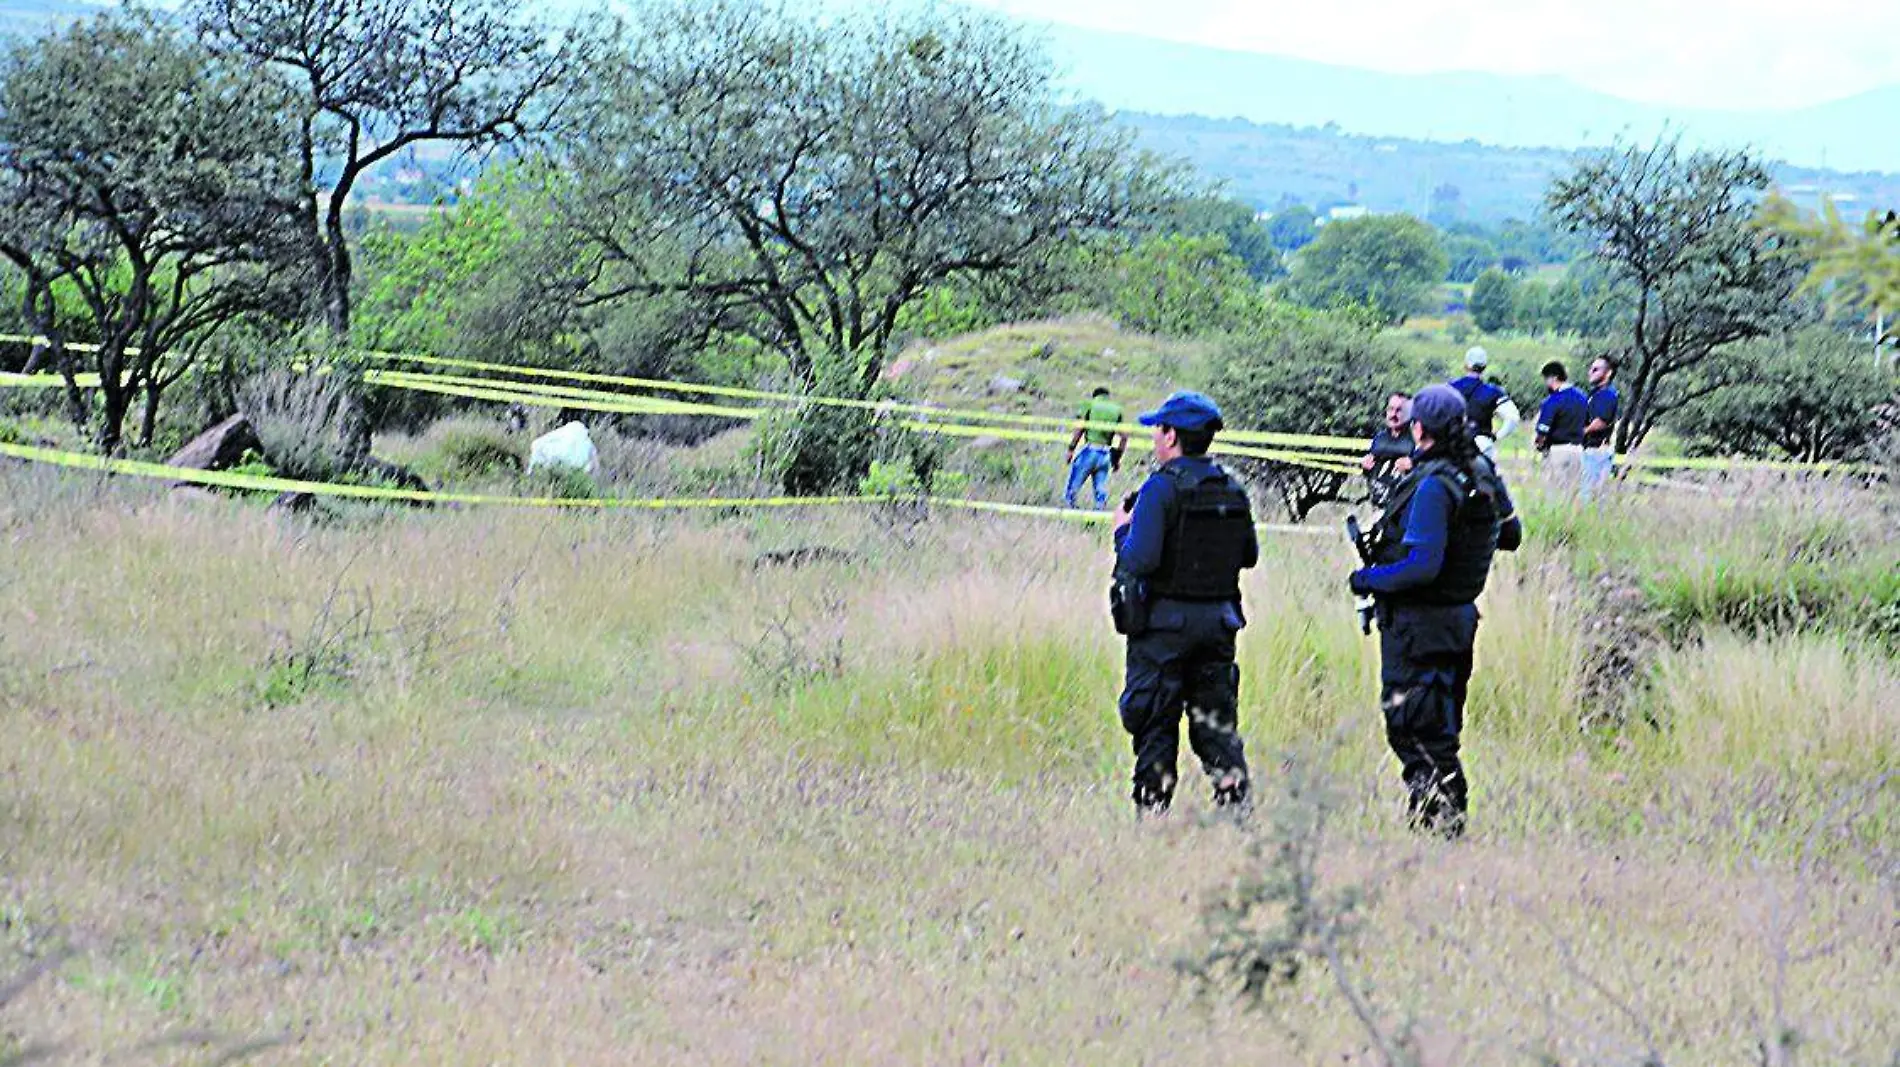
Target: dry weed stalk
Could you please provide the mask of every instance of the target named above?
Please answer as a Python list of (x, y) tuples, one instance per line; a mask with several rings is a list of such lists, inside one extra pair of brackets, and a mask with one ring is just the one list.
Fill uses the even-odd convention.
[(1358, 881), (1328, 886), (1320, 871), (1321, 861), (1334, 842), (1328, 834), (1344, 799), (1325, 769), (1324, 751), (1286, 758), (1273, 800), (1246, 827), (1245, 861), (1241, 875), (1208, 899), (1201, 914), (1209, 945), (1203, 954), (1179, 961), (1177, 967), (1206, 991), (1230, 991), (1253, 1009), (1268, 1007), (1278, 990), (1297, 981), (1307, 960), (1323, 960), (1338, 992), (1387, 1067), (1415, 1067), (1419, 1059), (1410, 1023), (1394, 1030), (1380, 1015), (1363, 980), (1348, 965), (1345, 955), (1362, 926), (1363, 915), (1387, 880), (1418, 862), (1416, 854)]

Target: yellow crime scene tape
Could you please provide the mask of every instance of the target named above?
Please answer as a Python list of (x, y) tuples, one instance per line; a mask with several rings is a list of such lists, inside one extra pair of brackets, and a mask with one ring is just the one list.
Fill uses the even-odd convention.
[[(61, 388), (66, 384), (63, 376), (56, 374), (23, 374), (11, 372), (0, 372), (0, 388), (40, 389)], [(98, 388), (100, 381), (98, 374), (80, 374), (75, 377), (75, 385), (79, 388)]]
[[(1081, 422), (1074, 418), (961, 409), (885, 400), (867, 400), (556, 369), (524, 364), (501, 364), (456, 358), (363, 349), (353, 354), (382, 362), (407, 363), (521, 377), (560, 380), (630, 388), (772, 402), (787, 405), (810, 404), (963, 421), (1074, 430)], [(1222, 439), (1239, 444), (1279, 445), (1286, 448), (1363, 454), (1364, 441), (1334, 436), (1225, 429)], [(1136, 438), (1148, 429), (1133, 423), (1091, 424), (1091, 429), (1127, 433)], [(47, 338), (25, 335), (0, 335), (0, 343), (47, 344)], [(98, 345), (77, 342), (66, 345), (75, 352), (95, 351)]]
[[(277, 493), (298, 493), (360, 500), (474, 506), (502, 506), (574, 510), (748, 510), (922, 503), (938, 507), (1087, 524), (1108, 523), (1111, 513), (948, 497), (916, 497), (885, 495), (798, 497), (701, 498), (529, 497), (330, 483), (226, 471), (209, 471), (32, 446), (0, 443), (0, 456), (59, 467), (220, 488)], [(1261, 531), (1284, 534), (1327, 535), (1327, 531), (1295, 525), (1256, 524)]]
[[(467, 378), (458, 376), (371, 370), (364, 375), (368, 383), (384, 387), (488, 401), (609, 413), (703, 415), (756, 420), (772, 409), (718, 405), (563, 387)], [(1056, 432), (932, 422), (908, 418), (898, 424), (914, 431), (947, 436), (1053, 443), (1064, 443), (1068, 436)], [(1220, 453), (1300, 465), (1332, 473), (1353, 474), (1358, 468), (1347, 460), (1290, 451), (1222, 446)], [(35, 376), (28, 387), (50, 387), (64, 382), (59, 375)], [(1151, 450), (1152, 442), (1142, 439), (1130, 446)]]
[[(1082, 421), (1072, 417), (1030, 415), (962, 409), (903, 402), (854, 399), (563, 370), (524, 365), (497, 364), (471, 360), (369, 350), (361, 353), (365, 358), (512, 375), (767, 401), (790, 405), (809, 404), (965, 421), (1048, 427), (1073, 431)], [(1333, 436), (1224, 429), (1220, 437), (1234, 443), (1277, 445), (1313, 450), (1363, 453), (1364, 441)], [(1136, 423), (1104, 424), (1090, 423), (1090, 429), (1131, 434), (1131, 439), (1148, 431)]]
[[(440, 374), (421, 375), (394, 371), (369, 371), (365, 379), (380, 386), (468, 398), (537, 406), (619, 413), (705, 415), (756, 420), (774, 409), (705, 404), (564, 387), (513, 383)], [(1052, 443), (1066, 443), (1068, 435), (1054, 431), (946, 423), (908, 417), (897, 423), (908, 430), (947, 436)], [(1279, 461), (1348, 475), (1359, 471), (1356, 464), (1340, 458), (1299, 452), (1220, 445), (1220, 454)], [(1131, 441), (1131, 448), (1152, 449), (1151, 440)], [(914, 406), (898, 406), (901, 411)]]
[[(1080, 423), (1078, 419), (946, 408), (923, 404), (843, 398), (496, 363), (366, 349), (356, 354), (380, 361), (472, 370), (487, 373), (792, 404), (842, 407), (885, 414), (918, 416), (900, 424), (909, 429), (949, 436), (1063, 443)], [(756, 420), (772, 409), (706, 403), (529, 381), (371, 370), (365, 381), (381, 386), (481, 400), (612, 413), (703, 415)], [(1358, 474), (1363, 441), (1333, 436), (1230, 430), (1221, 433), (1219, 453), (1286, 463), (1337, 474)], [(1663, 470), (1753, 470), (1792, 473), (1879, 474), (1878, 466), (1862, 463), (1776, 461), (1732, 458), (1671, 458), (1618, 455), (1618, 465)], [(0, 387), (57, 388), (65, 383), (58, 373), (29, 375), (0, 373)], [(1130, 447), (1145, 449), (1153, 447), (1140, 426), (1126, 423), (1091, 427), (1130, 434)], [(26, 335), (0, 335), (0, 343), (43, 344), (47, 339)], [(81, 374), (74, 379), (81, 389), (98, 386), (97, 374)], [(70, 343), (72, 351), (96, 351), (97, 344)], [(1046, 431), (1012, 430), (1005, 426), (1059, 427)], [(1247, 447), (1258, 443), (1291, 446), (1275, 449)], [(1353, 458), (1324, 452), (1350, 452)]]

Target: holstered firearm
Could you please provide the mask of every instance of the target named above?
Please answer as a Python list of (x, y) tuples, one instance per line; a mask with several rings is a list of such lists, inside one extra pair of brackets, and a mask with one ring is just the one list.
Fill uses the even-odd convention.
[[(1147, 631), (1149, 615), (1149, 589), (1146, 581), (1123, 573), (1118, 568), (1113, 576), (1109, 595), (1111, 619), (1118, 634), (1131, 637), (1141, 636)], [(1123, 499), (1123, 509), (1132, 511), (1139, 491), (1129, 491)]]
[[(1368, 545), (1356, 515), (1350, 515), (1344, 520), (1348, 537), (1361, 561), (1365, 566), (1371, 566), (1374, 561), (1373, 553)], [(1376, 600), (1371, 596), (1356, 597), (1355, 604), (1359, 618), (1363, 635), (1370, 635), (1376, 610)]]

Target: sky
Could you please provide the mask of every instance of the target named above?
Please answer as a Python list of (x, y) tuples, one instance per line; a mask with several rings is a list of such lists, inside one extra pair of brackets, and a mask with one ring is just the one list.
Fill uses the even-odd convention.
[(1296, 0), (965, 0), (972, 4), (1033, 21), (1062, 23), (1241, 51), (1262, 52), (1398, 73), (1460, 71), (1557, 76), (1618, 97), (1673, 106), (1752, 111), (1796, 109), (1900, 82), (1900, 0)]

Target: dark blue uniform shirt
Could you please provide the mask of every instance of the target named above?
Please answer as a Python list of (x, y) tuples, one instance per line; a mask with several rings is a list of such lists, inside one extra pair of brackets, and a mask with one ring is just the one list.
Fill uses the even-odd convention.
[(1354, 584), (1355, 591), (1388, 594), (1396, 593), (1427, 584), (1437, 579), (1443, 566), (1450, 537), (1450, 526), (1457, 504), (1452, 490), (1439, 477), (1428, 477), (1419, 484), (1410, 503), (1403, 543), (1408, 549), (1407, 556), (1396, 563), (1368, 568), (1359, 573)]
[[(1150, 577), (1160, 568), (1177, 493), (1174, 481), (1167, 475), (1157, 470), (1141, 486), (1129, 525), (1115, 532), (1118, 570), (1137, 578)], [(1189, 475), (1206, 476), (1216, 465), (1210, 458), (1183, 456), (1171, 461), (1164, 469), (1180, 471)], [(1258, 545), (1254, 543), (1245, 557), (1243, 566), (1252, 567), (1258, 562)]]
[(1582, 444), (1587, 417), (1588, 400), (1582, 390), (1572, 385), (1550, 395), (1541, 405), (1536, 432), (1551, 446)]
[(1486, 381), (1478, 374), (1469, 374), (1448, 383), (1466, 399), (1468, 420), (1478, 435), (1495, 438), (1494, 419), (1496, 411), (1508, 397), (1503, 389)]
[(1583, 442), (1586, 447), (1598, 447), (1610, 441), (1620, 410), (1620, 398), (1613, 384), (1607, 384), (1601, 388), (1593, 391), (1588, 396), (1586, 407), (1586, 423), (1600, 419), (1607, 424), (1603, 431), (1596, 433), (1585, 433)]

